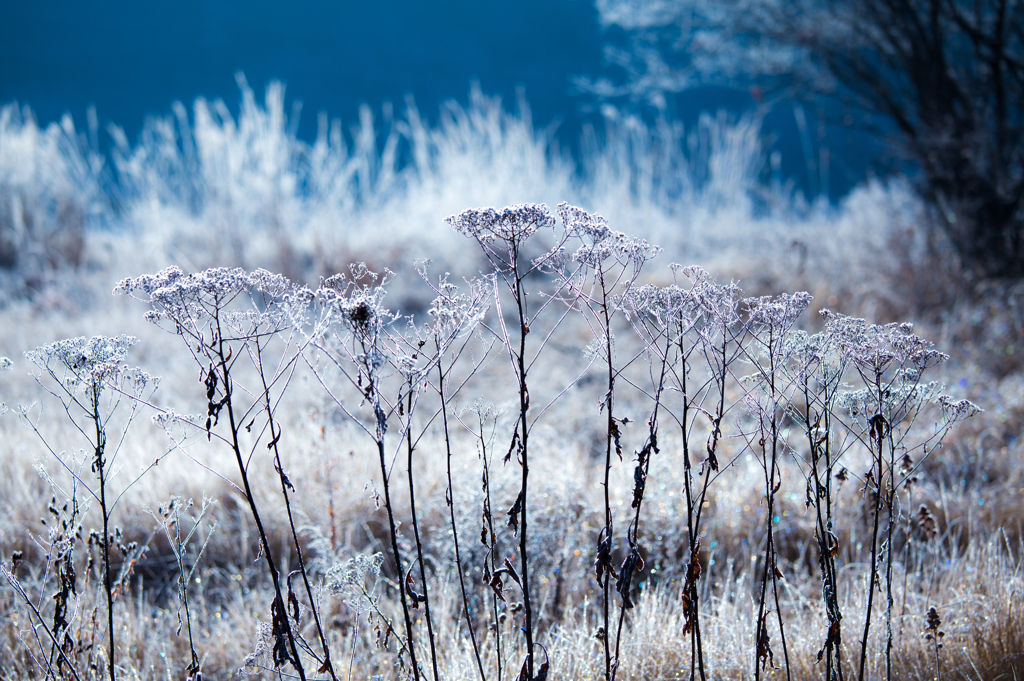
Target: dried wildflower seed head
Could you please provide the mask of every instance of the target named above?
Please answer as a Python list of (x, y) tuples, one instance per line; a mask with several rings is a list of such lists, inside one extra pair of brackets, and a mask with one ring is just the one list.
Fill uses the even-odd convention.
[(64, 340), (40, 347), (25, 353), (27, 359), (59, 381), (70, 394), (83, 389), (88, 395), (97, 397), (105, 384), (116, 384), (138, 394), (148, 385), (156, 382), (146, 371), (123, 364), (129, 348), (137, 342), (136, 338), (124, 335), (114, 337), (97, 336), (90, 338), (82, 337)]
[(922, 503), (917, 514), (917, 523), (918, 527), (927, 540), (935, 539), (938, 533), (938, 528), (936, 519), (927, 506)]
[(383, 306), (382, 301), (386, 293), (381, 287), (356, 287), (341, 291), (330, 287), (331, 283), (328, 279), (317, 293), (318, 298), (322, 301), (329, 315), (337, 319), (347, 328), (360, 337), (365, 338), (372, 337), (387, 323), (393, 319), (393, 315)]
[(598, 243), (611, 234), (607, 221), (603, 216), (590, 214), (582, 209), (571, 205), (565, 201), (557, 205), (557, 212), (562, 221), (567, 233), (581, 238), (586, 237), (592, 243)]
[(972, 417), (984, 411), (983, 409), (966, 399), (955, 401), (949, 395), (944, 394), (937, 396), (937, 401), (942, 408), (944, 417), (948, 423), (952, 424)]
[[(360, 613), (372, 605), (370, 601), (374, 587), (384, 561), (384, 556), (380, 553), (375, 553), (371, 555), (360, 554), (329, 569), (326, 575), (326, 582), (327, 590), (333, 595), (341, 599), (352, 609)], [(367, 585), (367, 580), (374, 582)]]
[(592, 269), (598, 269), (602, 263), (610, 260), (624, 267), (632, 267), (634, 271), (640, 270), (645, 263), (654, 257), (660, 252), (660, 248), (649, 244), (646, 240), (633, 238), (621, 232), (609, 231), (599, 242), (591, 244), (583, 244), (572, 256), (573, 261)]
[(695, 303), (701, 310), (702, 315), (709, 321), (713, 321), (720, 325), (731, 326), (740, 319), (737, 311), (740, 293), (738, 287), (733, 283), (722, 285), (717, 284), (711, 275), (699, 267), (693, 266), (684, 268), (674, 267), (673, 272), (681, 271), (691, 282), (690, 293)]
[(467, 409), (483, 421), (488, 420), (495, 417), (499, 411), (493, 404), (482, 398), (476, 398)]
[(498, 239), (510, 244), (523, 242), (542, 228), (554, 228), (556, 221), (545, 204), (527, 203), (514, 205), (499, 209), (491, 207), (473, 209), (468, 209), (457, 215), (448, 216), (445, 221), (464, 236), (472, 237), (483, 244)]
[[(124, 279), (114, 289), (113, 293), (131, 295), (151, 304), (151, 309), (146, 315), (147, 320), (158, 324), (165, 320), (174, 324), (176, 334), (188, 329), (193, 335), (205, 320), (216, 315), (220, 323), (239, 330), (271, 326), (277, 328), (298, 322), (312, 299), (312, 294), (307, 288), (295, 285), (282, 276), (258, 268), (250, 273), (240, 268), (213, 268), (197, 273), (185, 275), (178, 267), (169, 267), (156, 274)], [(248, 303), (232, 309), (228, 308), (239, 299)], [(148, 298), (138, 296), (139, 292), (146, 294)]]
[(185, 424), (198, 425), (202, 423), (202, 417), (192, 414), (177, 414), (174, 410), (160, 411), (151, 418), (151, 422), (155, 425), (166, 430), (174, 425)]
[(630, 288), (620, 300), (620, 307), (634, 314), (648, 316), (654, 319), (662, 326), (673, 324), (680, 324), (685, 328), (691, 327), (700, 312), (699, 306), (690, 292), (675, 285), (661, 287), (651, 284)]
[(940, 385), (936, 382), (922, 383), (904, 383), (894, 382), (879, 392), (875, 387), (841, 392), (837, 397), (837, 405), (849, 412), (855, 422), (864, 425), (876, 415), (880, 415), (892, 426), (896, 426), (925, 407), (930, 402), (939, 398)]
[(366, 299), (361, 299), (355, 301), (345, 309), (345, 314), (349, 322), (356, 326), (363, 327), (367, 327), (372, 323), (374, 316), (374, 311), (370, 303)]
[(929, 632), (927, 637), (930, 641), (933, 634), (937, 635), (941, 638), (944, 634), (938, 630), (942, 623), (942, 619), (934, 606), (929, 608), (926, 618), (927, 624), (926, 632)]
[(493, 293), (493, 282), (480, 279), (467, 280), (468, 291), (464, 293), (444, 276), (439, 281), (435, 290), (438, 294), (427, 311), (432, 320), (428, 331), (433, 339), (442, 346), (469, 331), (482, 321), (487, 310), (490, 298)]
[(759, 327), (781, 331), (785, 331), (791, 328), (810, 303), (813, 297), (805, 292), (798, 292), (793, 294), (786, 293), (775, 296), (767, 296), (748, 299), (746, 303), (749, 313), (749, 317), (752, 324)]
[(935, 350), (932, 343), (912, 333), (913, 326), (909, 323), (880, 325), (868, 324), (865, 320), (829, 312), (822, 315), (827, 319), (826, 332), (832, 336), (841, 350), (863, 371), (875, 374), (882, 374), (894, 366), (904, 370), (913, 369), (919, 372), (945, 361), (949, 356)]
[(125, 278), (118, 283), (113, 290), (113, 295), (133, 295), (137, 290), (150, 295), (155, 291), (172, 285), (185, 276), (181, 269), (175, 266), (170, 266), (153, 275), (145, 275), (135, 278)]

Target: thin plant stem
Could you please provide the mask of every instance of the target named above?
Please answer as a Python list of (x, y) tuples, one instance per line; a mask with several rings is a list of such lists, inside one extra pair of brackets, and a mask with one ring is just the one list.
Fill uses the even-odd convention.
[[(475, 633), (474, 621), (469, 610), (469, 600), (466, 589), (464, 572), (462, 564), (455, 511), (454, 487), (452, 477), (452, 459), (451, 438), (447, 415), (447, 406), (444, 389), (446, 379), (439, 355), (438, 368), (438, 393), (441, 405), (442, 421), (446, 454), (446, 470), (448, 486), (447, 502), (449, 507), (457, 571), (463, 603), (464, 612), (476, 663), (482, 681), (487, 681)], [(440, 343), (437, 350), (440, 356)]]
[(414, 391), (410, 380), (406, 411), (408, 422), (406, 430), (407, 450), (407, 469), (409, 485), (411, 516), (418, 563), (423, 592), (422, 599), (424, 605), (434, 680), (439, 681), (439, 676), (435, 638), (430, 608), (429, 591), (427, 582), (421, 541), (416, 511), (413, 466), (413, 456), (414, 448), (412, 438), (412, 414), (414, 406)]
[(337, 677), (331, 661), (329, 646), (321, 624), (320, 615), (308, 576), (301, 545), (295, 525), (289, 490), (294, 488), (285, 472), (280, 456), (279, 443), (281, 436), (281, 426), (275, 422), (274, 409), (271, 399), (270, 388), (267, 382), (262, 359), (262, 350), (258, 337), (254, 342), (256, 364), (262, 385), (264, 406), (267, 416), (271, 440), (269, 446), (273, 449), (275, 466), (279, 476), (289, 526), (296, 552), (300, 572), (307, 595), (324, 656), (324, 660), (321, 669), (327, 671), (333, 680), (337, 681)]

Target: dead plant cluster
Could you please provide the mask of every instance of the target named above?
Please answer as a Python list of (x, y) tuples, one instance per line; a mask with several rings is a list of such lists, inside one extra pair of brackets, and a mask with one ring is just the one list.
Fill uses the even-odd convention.
[[(237, 673), (295, 678), (513, 679), (616, 678), (995, 678), (1024, 669), (1017, 548), (998, 541), (961, 543), (945, 510), (922, 500), (951, 430), (981, 410), (951, 396), (932, 377), (947, 358), (906, 324), (878, 325), (825, 310), (818, 322), (805, 317), (812, 296), (802, 293), (750, 298), (698, 268), (651, 268), (659, 248), (611, 229), (603, 218), (568, 205), (524, 204), (464, 211), (446, 221), (477, 246), (490, 267), (476, 279), (455, 282), (420, 262), (416, 271), (433, 302), (418, 315), (390, 310), (386, 295), (394, 274), (356, 265), (310, 289), (271, 272), (219, 268), (188, 274), (176, 268), (122, 281), (114, 291), (147, 304), (146, 319), (179, 339), (180, 370), (199, 379), (190, 397), (162, 398), (149, 374), (128, 365), (129, 336), (70, 339), (26, 353), (47, 407), (58, 404), (70, 429), (54, 430), (37, 405), (17, 407), (18, 417), (50, 453), (37, 467), (50, 502), (44, 524), (4, 543), (23, 547), (3, 557), (3, 678), (219, 678)], [(196, 504), (179, 495), (153, 502), (148, 529), (116, 525), (137, 482), (162, 475), (170, 463), (213, 477), (245, 536), (217, 540), (215, 502)], [(965, 602), (987, 596), (972, 590), (963, 566), (982, 574), (995, 602), (983, 622), (964, 616)], [(165, 585), (159, 597), (139, 575), (149, 552), (164, 556)], [(134, 445), (160, 452), (131, 476), (117, 458)], [(234, 565), (218, 564), (207, 548), (218, 540), (240, 545)], [(373, 475), (360, 498), (336, 500), (331, 475), (352, 487)], [(155, 434), (134, 420), (143, 413), (165, 434), (161, 444), (135, 443)], [(316, 457), (343, 462), (338, 470), (309, 462)], [(174, 643), (154, 640), (174, 628)]]

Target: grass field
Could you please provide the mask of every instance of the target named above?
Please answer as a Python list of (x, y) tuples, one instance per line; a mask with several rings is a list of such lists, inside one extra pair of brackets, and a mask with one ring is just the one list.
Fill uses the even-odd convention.
[(838, 206), (806, 201), (789, 187), (765, 185), (757, 121), (706, 117), (691, 131), (607, 112), (604, 130), (588, 133), (578, 158), (563, 153), (535, 128), (524, 103), (513, 113), (478, 92), (427, 127), (413, 107), (375, 127), (370, 109), (350, 131), (324, 117), (317, 142), (305, 144), (290, 132), (280, 87), (270, 87), (262, 104), (245, 88), (240, 115), (207, 101), (150, 122), (139, 144), (121, 138), (109, 163), (67, 122), (44, 129), (12, 106), (0, 113), (0, 355), (11, 359), (0, 375), (0, 575), (0, 678), (265, 678), (618, 679), (1011, 679), (1024, 677), (1022, 541), (1024, 384), (1020, 366), (1024, 313), (1019, 285), (965, 285), (906, 182), (860, 186)]

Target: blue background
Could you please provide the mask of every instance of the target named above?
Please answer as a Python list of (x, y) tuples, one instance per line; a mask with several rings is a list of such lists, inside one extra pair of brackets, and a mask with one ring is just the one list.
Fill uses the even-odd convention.
[[(15, 2), (5, 0), (0, 9), (0, 104), (15, 100), (31, 106), (42, 124), (70, 112), (82, 130), (88, 105), (96, 105), (102, 130), (110, 121), (123, 127), (131, 141), (136, 138), (147, 115), (166, 115), (175, 99), (189, 106), (197, 96), (223, 99), (234, 112), (240, 100), (235, 74), (241, 71), (260, 98), (265, 84), (274, 78), (285, 82), (287, 99), (303, 101), (298, 136), (307, 139), (314, 137), (319, 110), (354, 123), (360, 102), (370, 104), (377, 113), (385, 100), (403, 107), (405, 96), (412, 94), (423, 117), (436, 121), (439, 104), (450, 98), (465, 102), (471, 82), (478, 81), (486, 94), (502, 96), (507, 109), (514, 106), (517, 88), (522, 86), (538, 127), (555, 123), (560, 144), (575, 149), (583, 122), (594, 117), (592, 99), (575, 91), (572, 78), (583, 75), (622, 77), (602, 62), (603, 46), (622, 38), (598, 25), (596, 9), (588, 0), (517, 0), (512, 2), (392, 0), (326, 2), (311, 0), (287, 2), (224, 0), (127, 1), (51, 0)], [(830, 198), (835, 199), (863, 178), (878, 154), (864, 140), (830, 127), (825, 143), (832, 149)], [(767, 144), (782, 153), (782, 174), (813, 194), (791, 108), (783, 105), (765, 118)], [(747, 92), (707, 87), (672, 98), (669, 113), (690, 125), (702, 111), (725, 108), (737, 115), (754, 104)], [(102, 134), (101, 147), (109, 146), (109, 138)]]

